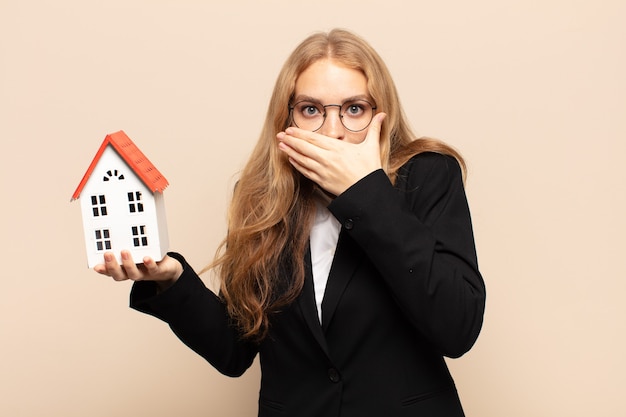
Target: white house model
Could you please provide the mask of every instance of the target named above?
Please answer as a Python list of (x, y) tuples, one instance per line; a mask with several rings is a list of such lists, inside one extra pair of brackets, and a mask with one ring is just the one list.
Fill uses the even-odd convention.
[(81, 196), (81, 207), (87, 256), (89, 269), (104, 261), (104, 252), (111, 252), (119, 259), (121, 250), (129, 250), (135, 262), (140, 263), (146, 255), (158, 261), (166, 254), (169, 245), (164, 203), (163, 191), (169, 183), (122, 130), (106, 136), (83, 178), (72, 196), (72, 202)]

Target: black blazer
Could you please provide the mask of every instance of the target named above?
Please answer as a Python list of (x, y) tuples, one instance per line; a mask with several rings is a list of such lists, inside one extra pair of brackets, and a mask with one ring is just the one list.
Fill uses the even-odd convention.
[(462, 416), (463, 412), (452, 380), (443, 357), (459, 357), (471, 348), (481, 329), (486, 290), (477, 265), (471, 222), (459, 166), (453, 158), (427, 152), (413, 158), (400, 170), (396, 186), (392, 185), (382, 170), (375, 171), (333, 200), (328, 209), (343, 224), (322, 304), (322, 325), (317, 316), (309, 252), (306, 256), (307, 270), (304, 289), (296, 301), (272, 318), (268, 337), (258, 345), (242, 341), (236, 329), (231, 326), (223, 303), (202, 282), (179, 254), (173, 254), (184, 264), (184, 273), (174, 286), (157, 296), (154, 282), (137, 282), (131, 294), (131, 306), (166, 321), (181, 340), (227, 376), (241, 376), (259, 353), (262, 375), (259, 403), (259, 416), (319, 417)]

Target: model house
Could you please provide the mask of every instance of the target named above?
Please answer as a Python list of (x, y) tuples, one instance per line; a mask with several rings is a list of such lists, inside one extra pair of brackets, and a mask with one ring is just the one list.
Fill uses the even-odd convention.
[(106, 136), (72, 197), (72, 202), (80, 197), (86, 249), (89, 269), (103, 261), (103, 254), (109, 251), (114, 253), (120, 262), (120, 251), (129, 249), (135, 262), (140, 263), (145, 256), (149, 256), (156, 260), (162, 259), (168, 249), (168, 237), (164, 203), (163, 191), (168, 185), (167, 180), (145, 156), (127, 135), (122, 130)]

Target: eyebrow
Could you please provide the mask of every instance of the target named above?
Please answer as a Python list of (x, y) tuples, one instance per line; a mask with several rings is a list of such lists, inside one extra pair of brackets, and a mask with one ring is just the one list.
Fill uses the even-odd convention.
[[(365, 94), (360, 94), (362, 95), (357, 95), (349, 97), (344, 99), (340, 102), (341, 104), (352, 101), (363, 100), (370, 102), (374, 101), (369, 95)], [(293, 102), (296, 103), (303, 101), (314, 102), (312, 103), (322, 104), (321, 100), (307, 95), (299, 95), (293, 98)]]

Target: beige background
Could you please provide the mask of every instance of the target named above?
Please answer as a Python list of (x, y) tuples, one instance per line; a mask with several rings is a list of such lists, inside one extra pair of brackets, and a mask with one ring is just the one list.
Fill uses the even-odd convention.
[(474, 349), (461, 359), (450, 361), (468, 416), (622, 416), (626, 377), (626, 312), (625, 199), (623, 159), (626, 145), (626, 1), (519, 0), (433, 1), (273, 1), (109, 0), (105, 2), (0, 0), (0, 151), (2, 285), (0, 289), (0, 416), (255, 416), (259, 374), (256, 366), (240, 379), (225, 378), (180, 343), (162, 322), (127, 309), (129, 283), (113, 283), (85, 268), (79, 204), (68, 201), (105, 134), (124, 129), (171, 182), (166, 198), (172, 246), (198, 268), (208, 262), (225, 230), (225, 207), (233, 181), (255, 143), (276, 74), (290, 50), (310, 32), (342, 26), (361, 34), (378, 49), (393, 73), (407, 112), (419, 133), (443, 138), (463, 151), (469, 163), (468, 191), (482, 270), (488, 287), (488, 307), (483, 332)]

